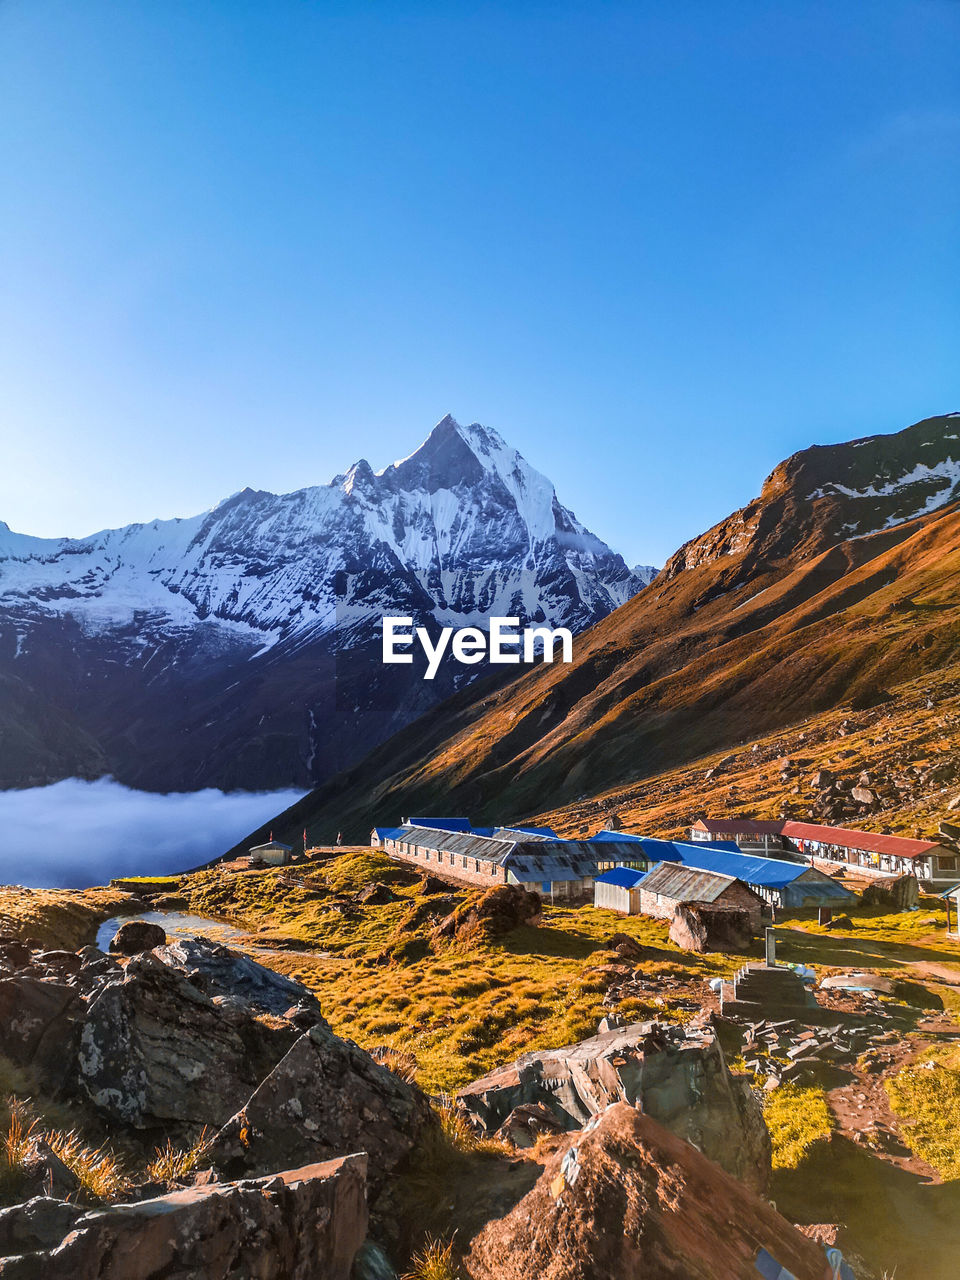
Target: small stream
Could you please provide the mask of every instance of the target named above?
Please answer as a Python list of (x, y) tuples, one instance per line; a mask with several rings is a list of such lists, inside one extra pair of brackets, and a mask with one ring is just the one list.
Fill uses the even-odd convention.
[[(135, 920), (159, 924), (170, 938), (203, 936), (213, 941), (227, 945), (250, 936), (247, 932), (222, 922), (196, 915), (174, 911), (148, 911), (137, 914), (114, 917), (104, 922), (98, 929), (95, 946), (105, 952), (122, 924)], [(244, 950), (267, 950), (246, 943)]]

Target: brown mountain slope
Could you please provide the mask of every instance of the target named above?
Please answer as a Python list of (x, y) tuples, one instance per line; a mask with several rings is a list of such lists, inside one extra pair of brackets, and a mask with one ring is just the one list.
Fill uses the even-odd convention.
[[(836, 529), (881, 527), (900, 512), (920, 509), (938, 495), (917, 457), (938, 460), (954, 437), (956, 418), (931, 419), (894, 436), (806, 451), (778, 467), (756, 501), (677, 553), (652, 585), (575, 642), (573, 664), (538, 667), (501, 688), (480, 687), (447, 702), (370, 755), (360, 766), (313, 793), (272, 823), (275, 831), (321, 839), (338, 830), (357, 838), (372, 823), (395, 823), (402, 813), (442, 809), (497, 821), (550, 810), (652, 777), (707, 755), (754, 739), (949, 666), (960, 652), (960, 509), (955, 502), (912, 520), (836, 542)], [(885, 475), (908, 477), (909, 498), (889, 492)], [(874, 455), (864, 471), (858, 462), (866, 449)], [(919, 466), (924, 486), (911, 488)], [(810, 498), (832, 484), (838, 492)]]

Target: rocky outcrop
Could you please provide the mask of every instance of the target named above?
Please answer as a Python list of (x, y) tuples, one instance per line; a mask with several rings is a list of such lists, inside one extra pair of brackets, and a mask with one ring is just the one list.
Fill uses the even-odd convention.
[(488, 1224), (474, 1239), (463, 1266), (468, 1280), (611, 1280), (756, 1280), (759, 1274), (777, 1275), (777, 1270), (757, 1271), (757, 1260), (762, 1250), (797, 1280), (828, 1280), (831, 1274), (822, 1247), (802, 1235), (766, 1201), (647, 1115), (620, 1103), (607, 1109), (590, 1131), (574, 1137), (549, 1160), (537, 1184), (506, 1217)]
[(669, 939), (684, 950), (698, 952), (718, 952), (741, 951), (749, 947), (754, 937), (754, 932), (749, 913), (744, 909), (719, 907), (703, 904), (679, 904), (675, 910), (669, 930)]
[(135, 920), (122, 923), (109, 945), (109, 951), (127, 955), (134, 955), (151, 950), (166, 943), (166, 934), (164, 929), (158, 924), (144, 920)]
[(72, 1047), (78, 1034), (83, 1005), (74, 987), (51, 981), (44, 981), (27, 973), (0, 979), (0, 1027), (2, 1031), (2, 1052), (17, 1065), (30, 1067), (39, 1086), (55, 1093), (64, 1084), (69, 1071)]
[(162, 948), (158, 955), (165, 965), (184, 974), (194, 986), (211, 997), (229, 999), (254, 1010), (282, 1016), (293, 1006), (311, 1006), (319, 1016), (320, 1002), (302, 985), (231, 949), (203, 938), (184, 937)]
[(78, 1068), (81, 1086), (101, 1111), (111, 1119), (139, 1129), (179, 1122), (196, 1125), (222, 1125), (251, 1093), (266, 1070), (282, 1057), (297, 1033), (295, 1027), (276, 1028), (216, 1003), (185, 975), (151, 952), (131, 959), (121, 979), (106, 982), (91, 999), (81, 1034)]
[(464, 1087), (456, 1099), (480, 1131), (492, 1136), (518, 1107), (541, 1103), (569, 1130), (581, 1128), (613, 1102), (623, 1101), (635, 1106), (693, 1145), (736, 1177), (762, 1192), (768, 1184), (771, 1167), (771, 1145), (761, 1110), (745, 1079), (731, 1075), (712, 1029), (686, 1030), (676, 1025), (647, 1022), (613, 1030), (571, 1046), (524, 1055), (514, 1063)]
[(540, 896), (515, 885), (500, 885), (485, 892), (449, 915), (435, 930), (436, 937), (467, 942), (484, 938), (499, 937), (522, 925), (534, 925), (539, 921), (542, 907)]
[(140, 1202), (86, 1212), (79, 1206), (51, 1200), (37, 1200), (0, 1212), (0, 1276), (7, 1280), (198, 1280), (234, 1280), (238, 1277), (267, 1280), (348, 1280), (354, 1256), (364, 1240), (367, 1223), (365, 1192), (366, 1156), (355, 1154), (336, 1160), (287, 1171), (258, 1180), (199, 1187)]
[(317, 1160), (339, 1152), (363, 1149), (370, 1156), (370, 1190), (375, 1193), (389, 1174), (404, 1160), (434, 1118), (428, 1100), (416, 1086), (405, 1082), (350, 1041), (342, 1040), (322, 1024), (304, 1033), (215, 1138), (208, 1157), (229, 1176), (266, 1171), (290, 1162)]

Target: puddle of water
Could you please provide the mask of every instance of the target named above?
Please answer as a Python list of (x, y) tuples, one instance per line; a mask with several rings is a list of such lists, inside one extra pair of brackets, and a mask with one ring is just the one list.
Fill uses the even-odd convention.
[(244, 931), (218, 921), (191, 914), (172, 911), (148, 911), (137, 915), (114, 917), (103, 923), (97, 931), (96, 946), (105, 953), (121, 925), (132, 920), (140, 920), (160, 924), (169, 936), (192, 937), (201, 935), (219, 943), (229, 944), (247, 936)]

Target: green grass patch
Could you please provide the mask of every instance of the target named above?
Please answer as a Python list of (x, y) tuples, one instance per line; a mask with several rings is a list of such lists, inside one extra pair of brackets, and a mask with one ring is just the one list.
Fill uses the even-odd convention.
[(796, 1169), (801, 1165), (814, 1145), (829, 1138), (833, 1125), (832, 1118), (823, 1088), (806, 1087), (787, 1082), (766, 1096), (764, 1102), (764, 1117), (770, 1132), (773, 1148), (773, 1169)]
[(884, 1083), (893, 1109), (900, 1119), (904, 1135), (915, 1153), (936, 1169), (946, 1179), (960, 1179), (960, 1051), (953, 1048), (927, 1054), (917, 1063), (907, 1067)]

